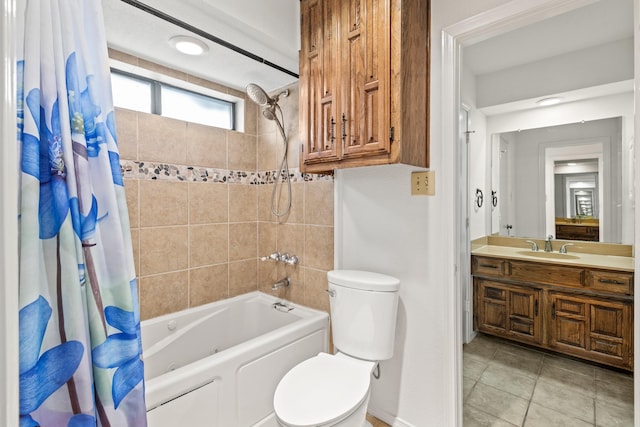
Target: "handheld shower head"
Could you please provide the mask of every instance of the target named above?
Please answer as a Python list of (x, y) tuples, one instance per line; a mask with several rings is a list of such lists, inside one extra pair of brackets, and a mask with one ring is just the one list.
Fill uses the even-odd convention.
[[(287, 161), (288, 139), (284, 127), (284, 119), (281, 108), (278, 104), (280, 96), (286, 97), (289, 96), (289, 89), (284, 90), (273, 97), (269, 96), (266, 91), (256, 84), (251, 83), (246, 86), (246, 93), (251, 100), (263, 108), (262, 113), (265, 118), (276, 123), (278, 129), (282, 136), (284, 147), (282, 159), (280, 166), (275, 172), (271, 201), (271, 212), (278, 218), (288, 215), (291, 209), (291, 181), (289, 178), (289, 170)], [(286, 182), (287, 190), (287, 203), (284, 211), (279, 211), (276, 199), (280, 192), (281, 181)], [(278, 118), (276, 111), (280, 111), (280, 118)]]
[(262, 112), (263, 116), (269, 120), (278, 120), (276, 115), (275, 112), (275, 107), (273, 104), (272, 106), (266, 107)]

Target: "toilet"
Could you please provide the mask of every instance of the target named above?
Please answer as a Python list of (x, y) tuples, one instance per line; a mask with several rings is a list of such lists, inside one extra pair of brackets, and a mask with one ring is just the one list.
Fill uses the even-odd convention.
[(296, 365), (280, 381), (274, 394), (274, 411), (279, 425), (286, 427), (361, 427), (372, 426), (365, 420), (370, 394), (371, 377), (379, 361), (393, 357), (398, 298), (399, 280), (393, 277), (371, 272), (351, 270), (334, 270), (327, 273), (332, 327), (332, 335), (336, 354), (321, 353)]

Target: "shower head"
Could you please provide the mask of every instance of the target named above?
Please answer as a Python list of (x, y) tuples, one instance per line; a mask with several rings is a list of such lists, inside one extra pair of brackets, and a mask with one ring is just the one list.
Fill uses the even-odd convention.
[(263, 107), (267, 106), (272, 107), (276, 105), (279, 100), (279, 97), (282, 96), (287, 97), (289, 94), (289, 90), (287, 89), (274, 96), (273, 98), (268, 95), (265, 90), (258, 85), (251, 82), (246, 88), (246, 92), (250, 99), (255, 103)]
[(265, 91), (261, 87), (254, 83), (250, 83), (246, 88), (246, 92), (250, 99), (255, 103), (261, 106), (265, 106), (273, 103), (274, 100), (269, 97)]

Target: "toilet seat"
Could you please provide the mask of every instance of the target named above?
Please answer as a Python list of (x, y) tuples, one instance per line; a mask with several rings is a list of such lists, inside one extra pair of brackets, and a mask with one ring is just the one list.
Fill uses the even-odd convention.
[(333, 356), (325, 353), (321, 353), (316, 356), (306, 360), (297, 365), (286, 374), (277, 386), (274, 398), (274, 409), (277, 417), (281, 422), (290, 427), (305, 427), (331, 425), (340, 421), (353, 413), (368, 396), (369, 390), (372, 362), (362, 362), (345, 357)]

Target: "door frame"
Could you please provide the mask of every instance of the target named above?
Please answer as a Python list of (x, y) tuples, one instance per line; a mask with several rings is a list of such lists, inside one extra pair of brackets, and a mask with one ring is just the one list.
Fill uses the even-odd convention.
[(0, 425), (13, 426), (18, 425), (19, 403), (19, 360), (18, 351), (19, 345), (18, 296), (18, 174), (16, 128), (16, 59), (15, 48), (16, 4), (15, 0), (1, 0), (0, 5), (0, 56), (3, 60), (0, 69), (0, 193), (2, 193), (0, 207), (0, 373), (0, 402), (4, 402), (0, 407)]
[[(495, 36), (520, 27), (590, 4), (594, 0), (513, 0), (503, 5), (464, 20), (442, 29), (442, 97), (441, 101), (443, 141), (447, 141), (443, 154), (444, 165), (455, 170), (454, 176), (459, 176), (459, 153), (456, 147), (460, 132), (459, 126), (461, 74), (461, 53), (464, 45)], [(457, 398), (455, 419), (458, 426), (462, 426), (462, 352), (458, 350), (456, 365), (458, 370), (455, 374), (458, 400)], [(634, 366), (640, 366), (640, 304), (634, 306)], [(634, 52), (640, 52), (640, 0), (634, 0)], [(462, 257), (470, 257), (469, 245), (461, 245), (459, 239), (461, 230), (457, 229), (454, 241), (455, 259), (458, 260)], [(456, 291), (453, 312), (459, 322), (463, 317), (461, 292)], [(635, 209), (635, 225), (634, 248), (640, 248), (640, 209)], [(634, 378), (634, 408), (640, 408), (640, 374)], [(640, 114), (635, 114), (634, 146), (639, 147)], [(466, 208), (458, 198), (454, 198), (456, 215), (463, 216)], [(634, 57), (635, 65), (635, 81), (640, 83), (640, 54)], [(634, 198), (640, 201), (640, 174), (635, 174), (635, 182)], [(640, 277), (636, 275), (634, 287), (636, 294), (640, 294)], [(640, 97), (637, 93), (634, 97), (635, 111), (640, 111)], [(634, 411), (635, 425), (640, 425), (640, 410)], [(640, 257), (635, 257), (635, 269), (640, 272)], [(640, 170), (640, 156), (636, 156), (634, 168)], [(460, 275), (456, 275), (456, 289), (461, 287)], [(462, 346), (462, 334), (458, 332), (458, 347)]]

